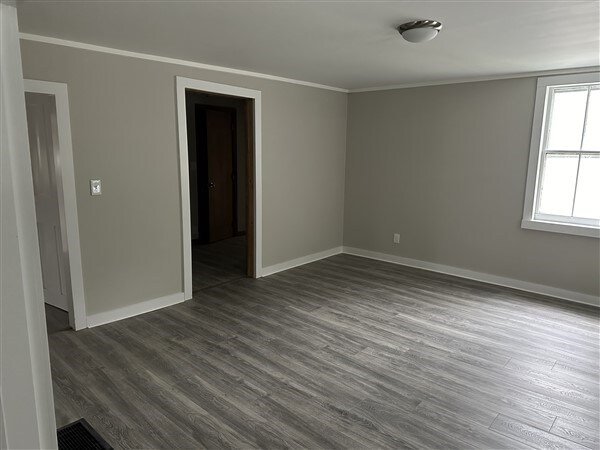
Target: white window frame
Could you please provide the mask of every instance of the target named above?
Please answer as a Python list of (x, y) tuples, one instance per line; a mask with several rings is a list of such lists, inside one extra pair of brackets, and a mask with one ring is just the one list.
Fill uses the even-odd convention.
[(551, 88), (562, 86), (572, 86), (600, 82), (600, 72), (555, 76), (538, 78), (530, 150), (523, 218), (521, 228), (600, 238), (600, 224), (594, 220), (579, 220), (575, 222), (566, 222), (564, 216), (555, 216), (544, 214), (536, 214), (536, 207), (538, 200), (538, 189), (541, 178), (542, 159), (544, 155), (544, 141), (547, 136), (547, 123), (549, 119), (549, 93)]

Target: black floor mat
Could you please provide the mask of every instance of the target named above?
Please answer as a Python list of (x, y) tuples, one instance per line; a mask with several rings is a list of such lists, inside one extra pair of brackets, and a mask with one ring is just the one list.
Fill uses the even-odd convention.
[(57, 430), (58, 444), (58, 450), (112, 450), (112, 448), (92, 427), (85, 419), (80, 419)]

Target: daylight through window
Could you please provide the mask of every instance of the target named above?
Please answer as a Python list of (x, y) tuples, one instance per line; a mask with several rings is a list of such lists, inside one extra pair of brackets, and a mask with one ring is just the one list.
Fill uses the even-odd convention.
[[(596, 228), (600, 225), (600, 82), (553, 85), (545, 86), (544, 110), (541, 119), (541, 130), (537, 131), (534, 123), (534, 133), (540, 132), (534, 197), (532, 202), (530, 220), (566, 224)], [(538, 96), (543, 91), (538, 90)]]

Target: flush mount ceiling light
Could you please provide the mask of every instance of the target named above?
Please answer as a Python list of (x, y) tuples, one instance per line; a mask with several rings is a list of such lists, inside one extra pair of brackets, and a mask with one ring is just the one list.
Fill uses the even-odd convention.
[(401, 25), (397, 28), (398, 31), (406, 41), (413, 43), (419, 43), (429, 41), (436, 37), (439, 32), (442, 28), (442, 23), (434, 20), (420, 20), (416, 21), (408, 22)]

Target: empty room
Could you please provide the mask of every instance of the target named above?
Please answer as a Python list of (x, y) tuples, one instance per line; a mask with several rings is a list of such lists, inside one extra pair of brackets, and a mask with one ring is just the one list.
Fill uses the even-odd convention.
[(1, 0), (1, 160), (0, 449), (197, 449), (201, 448), (430, 449), (600, 449), (600, 5), (594, 1), (191, 1)]

